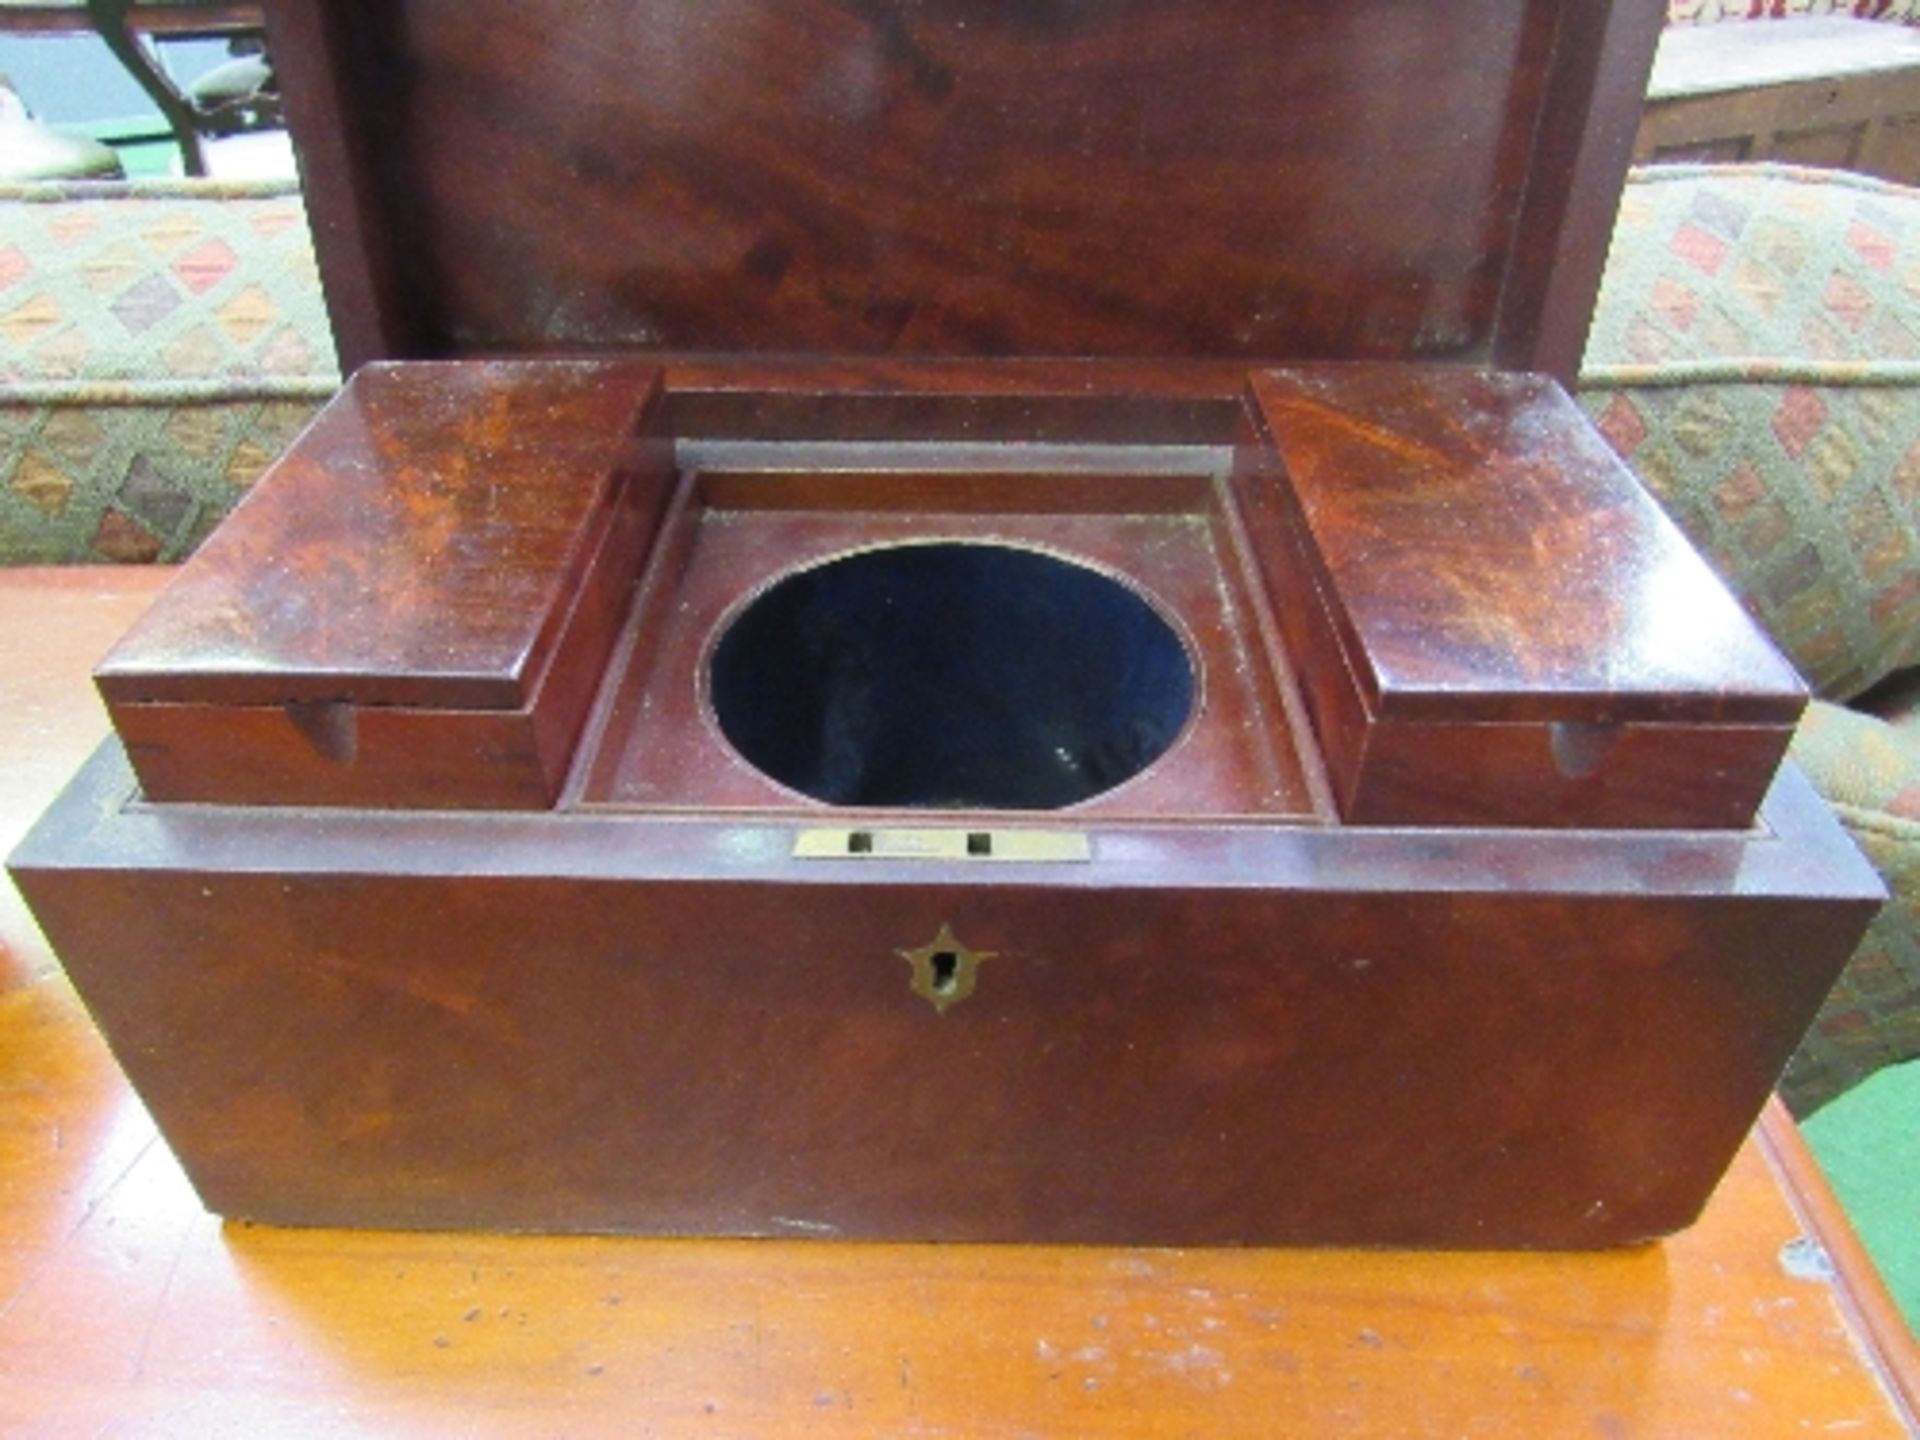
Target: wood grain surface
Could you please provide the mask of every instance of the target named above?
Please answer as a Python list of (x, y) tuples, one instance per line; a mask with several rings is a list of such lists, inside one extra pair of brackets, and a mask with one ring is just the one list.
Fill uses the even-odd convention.
[[(612, 773), (553, 810), (573, 727), (504, 711), (531, 741), (475, 742), (472, 712), (354, 702), (461, 690), (476, 654), (504, 684), (586, 575), (581, 530), (653, 379), (635, 365), (480, 363), (366, 370), (197, 556), (105, 672), (125, 751), (106, 749), (13, 861), (18, 883), (207, 1204), (237, 1219), (432, 1229), (1170, 1244), (1313, 1243), (1588, 1249), (1670, 1233), (1696, 1216), (1882, 894), (1876, 879), (1799, 776), (1745, 750), (1747, 792), (1730, 785), (1721, 717), (1772, 719), (1778, 748), (1800, 692), (1729, 599), (1672, 630), (1645, 572), (1709, 578), (1549, 381), (1408, 368), (1255, 373), (1282, 460), (1254, 447), (933, 442), (1011, 400), (1061, 426), (1068, 411), (1049, 389), (969, 394), (944, 367), (899, 367), (902, 390), (829, 384), (813, 398), (868, 413), (867, 450), (826, 431), (771, 445), (682, 432), (670, 366), (650, 445), (679, 454), (678, 515), (715, 511), (702, 463), (732, 498), (684, 544), (669, 520), (620, 643), (638, 690), (583, 661), (567, 707), (616, 757)], [(1149, 771), (1049, 818), (1085, 832), (1087, 862), (1006, 866), (795, 854), (796, 829), (825, 822), (990, 828), (1026, 814), (975, 802), (834, 807), (753, 778), (706, 712), (709, 649), (731, 613), (796, 566), (891, 541), (997, 542), (1051, 549), (1156, 598), (1201, 694)], [(1418, 720), (1463, 719), (1388, 776), (1404, 795), (1471, 795), (1481, 809), (1443, 830), (1331, 822), (1305, 783), (1315, 761), (1239, 544), (1228, 476), (1250, 448), (1267, 490), (1297, 487), (1330, 613), (1346, 615), (1382, 713), (1411, 693)], [(779, 724), (865, 766), (890, 674), (871, 637), (889, 624), (864, 611), (810, 616), (794, 693), (832, 679), (837, 709)], [(1032, 717), (1020, 681), (951, 703), (971, 645), (1017, 646), (1018, 612), (976, 623), (961, 590), (942, 596), (920, 644), (943, 652), (913, 717), (993, 744)], [(1677, 770), (1697, 795), (1745, 804), (1719, 831), (1594, 829), (1590, 794), (1647, 802)], [(949, 931), (998, 958), (951, 1016), (912, 991), (900, 956)], [(1130, 434), (1124, 405), (1144, 379), (1149, 425), (1189, 408), (1181, 366), (1120, 381), (1085, 363), (1080, 418)], [(1568, 707), (1627, 730), (1589, 755), (1554, 749)], [(1533, 770), (1479, 752), (1486, 718), (1526, 731)], [(604, 653), (638, 565), (638, 541), (599, 594)], [(208, 704), (126, 702), (122, 687), (206, 680)], [(1346, 820), (1393, 822), (1374, 761)], [(270, 687), (334, 675), (352, 689), (321, 709)], [(1556, 831), (1519, 830), (1480, 793), (1524, 796)], [(1047, 713), (1038, 754), (1073, 759), (1074, 725)], [(783, 390), (733, 392), (756, 426)], [(885, 505), (885, 479), (906, 471), (908, 503)], [(505, 786), (516, 813), (472, 814)], [(985, 511), (943, 513), (941, 486)], [(912, 611), (906, 590), (861, 602)], [(287, 804), (332, 804), (324, 825)]]
[(1253, 466), (1237, 486), (1321, 735), (1342, 814), (1351, 823), (1742, 828), (1751, 823), (1806, 701), (1803, 682), (1560, 388), (1544, 378), (1398, 366), (1343, 366), (1253, 371), (1248, 381), (1276, 456), (1272, 476)]
[(267, 10), (343, 361), (473, 354), (681, 350), (771, 353), (1434, 359), (1573, 372), (1657, 30), (1657, 0), (1454, 0), (1443, 7), (1377, 0), (1148, 0), (1008, 6), (974, 1), (808, 0), (562, 5), (516, 0), (276, 0)]
[(646, 433), (658, 401), (658, 371), (642, 362), (374, 366), (356, 375), (95, 671), (147, 795), (157, 800), (462, 808), (540, 808), (556, 799), (639, 570), (673, 487), (666, 441)]
[[(13, 1436), (989, 1436), (1554, 1435), (1612, 1437), (1896, 1436), (1907, 1432), (1886, 1377), (1914, 1375), (1910, 1341), (1860, 1318), (1875, 1289), (1841, 1220), (1821, 1200), (1791, 1123), (1777, 1107), (1738, 1157), (1699, 1225), (1665, 1244), (1609, 1254), (1563, 1257), (1301, 1252), (522, 1239), (227, 1227), (203, 1211), (7, 886), (0, 958), (0, 1429)], [(154, 593), (157, 571), (0, 573), (0, 838), (10, 845), (106, 727), (85, 670)]]
[(1316, 547), (1342, 634), (1370, 708), (1384, 717), (1509, 720), (1772, 722), (1791, 728), (1805, 702), (1804, 687), (1790, 666), (1560, 388), (1541, 378), (1385, 365), (1252, 372), (1248, 378)]
[[(499, 710), (525, 707), (559, 643), (622, 486), (633, 478), (641, 417), (656, 393), (659, 372), (645, 362), (591, 364), (376, 367), (355, 378), (206, 542), (170, 588), (99, 665), (96, 680), (109, 702), (280, 703), (292, 700)], [(629, 574), (639, 556), (621, 557)]]
[[(136, 3), (128, 6), (127, 25), (137, 33), (157, 35), (205, 35), (234, 30), (258, 30), (263, 24), (260, 4), (223, 4), (192, 0), (184, 5), (176, 0), (163, 0), (159, 3)], [(31, 0), (8, 0), (0, 6), (0, 32), (56, 34), (94, 29), (94, 23), (83, 0), (50, 0), (46, 3), (35, 3)]]
[[(615, 719), (649, 716), (629, 749), (678, 783), (624, 786), (624, 799), (701, 810), (787, 796), (738, 763), (704, 719), (703, 656), (737, 604), (803, 561), (869, 545), (956, 538), (1067, 550), (1171, 605), (1206, 693), (1157, 776), (1128, 794), (1142, 814), (1301, 814), (1294, 676), (1303, 686), (1343, 818), (1353, 823), (1741, 829), (1752, 823), (1806, 696), (1795, 674), (1553, 381), (1450, 367), (1354, 365), (1238, 370), (1224, 363), (978, 362), (685, 362), (667, 358), (658, 372), (635, 360), (378, 365), (357, 374), (97, 672), (146, 793), (164, 801), (540, 809), (552, 803), (638, 576), (643, 594), (618, 661), (659, 680)], [(1282, 630), (1292, 655), (1268, 660)]]

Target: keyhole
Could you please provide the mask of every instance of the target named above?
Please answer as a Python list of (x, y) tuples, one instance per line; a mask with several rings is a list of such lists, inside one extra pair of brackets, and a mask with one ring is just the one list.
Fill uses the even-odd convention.
[(934, 991), (941, 995), (947, 995), (953, 992), (957, 978), (959, 959), (958, 955), (950, 951), (937, 951), (931, 958)]
[(938, 1012), (943, 1013), (951, 1006), (967, 999), (973, 992), (980, 963), (995, 958), (994, 952), (972, 950), (953, 935), (950, 925), (943, 924), (938, 934), (924, 946), (896, 951), (897, 955), (909, 962), (912, 972), (911, 986), (913, 993), (932, 1003)]

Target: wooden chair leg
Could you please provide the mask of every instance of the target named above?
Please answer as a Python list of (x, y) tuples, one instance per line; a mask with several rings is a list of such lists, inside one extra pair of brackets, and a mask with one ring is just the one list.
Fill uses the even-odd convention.
[(130, 0), (86, 0), (90, 21), (113, 54), (140, 85), (160, 111), (182, 153), (184, 169), (188, 176), (204, 176), (206, 168), (196, 110), (169, 77), (154, 63), (129, 20)]

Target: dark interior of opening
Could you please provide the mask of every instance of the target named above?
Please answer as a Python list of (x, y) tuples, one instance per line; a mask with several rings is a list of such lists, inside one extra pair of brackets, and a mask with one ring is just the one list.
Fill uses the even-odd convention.
[(892, 547), (855, 554), (788, 576), (749, 604), (726, 630), (712, 656), (709, 687), (720, 730), (745, 759), (784, 786), (837, 806), (1051, 810), (1091, 798), (1141, 772), (1173, 744), (1194, 705), (1195, 678), (1186, 649), (1172, 627), (1133, 589), (1095, 570), (1038, 552), (991, 544), (938, 543)]

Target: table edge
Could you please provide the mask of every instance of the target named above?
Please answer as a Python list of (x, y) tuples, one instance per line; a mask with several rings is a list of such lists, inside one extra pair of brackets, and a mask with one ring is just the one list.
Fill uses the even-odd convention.
[(1920, 1347), (1786, 1107), (1777, 1095), (1770, 1099), (1753, 1133), (1759, 1151), (1772, 1170), (1784, 1199), (1807, 1233), (1824, 1250), (1833, 1267), (1835, 1298), (1856, 1336), (1866, 1362), (1888, 1392), (1899, 1418), (1915, 1433), (1920, 1435)]

